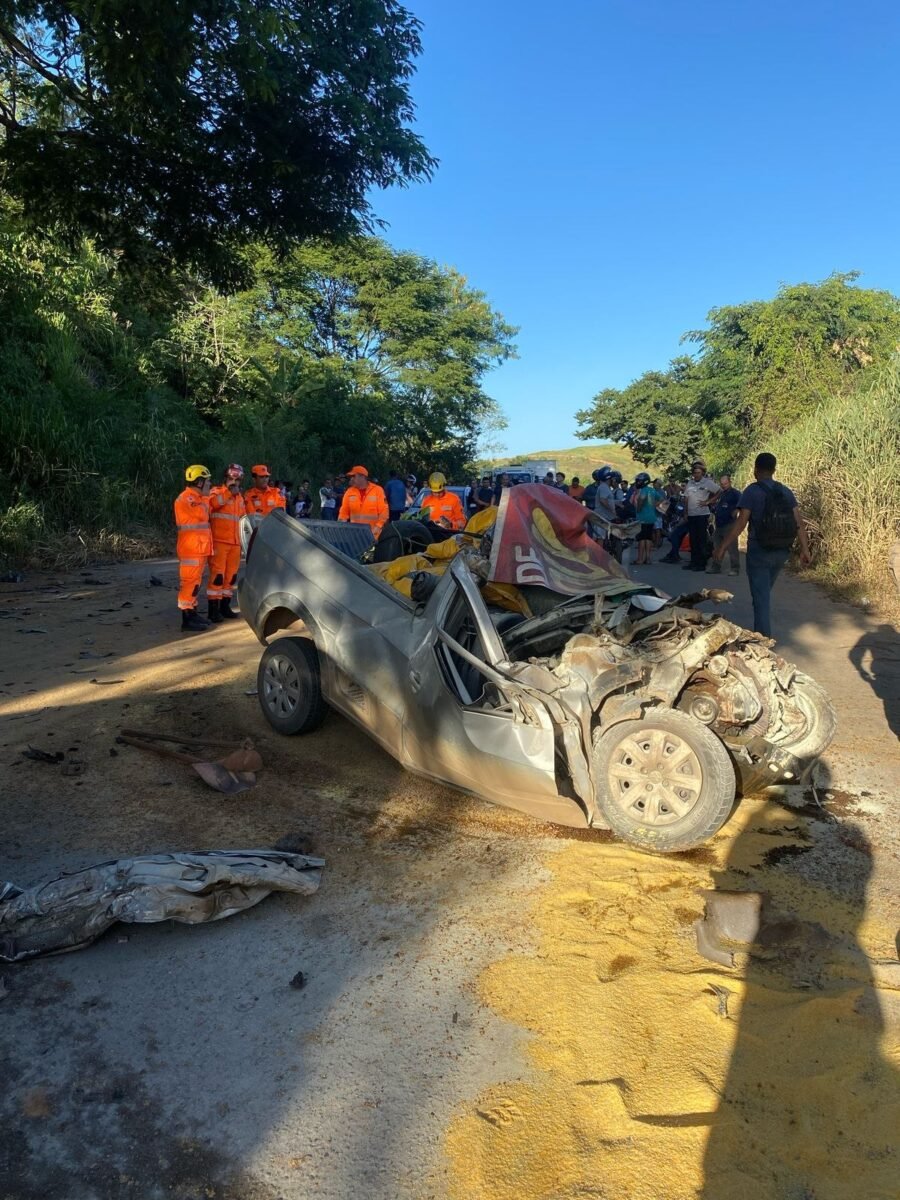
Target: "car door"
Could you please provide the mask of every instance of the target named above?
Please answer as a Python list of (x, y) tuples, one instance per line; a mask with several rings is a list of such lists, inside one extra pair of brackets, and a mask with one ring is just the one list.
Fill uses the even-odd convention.
[(560, 823), (583, 825), (586, 819), (575, 801), (559, 796), (556, 773), (556, 730), (546, 705), (535, 694), (508, 679), (503, 673), (504, 651), (476, 585), (462, 559), (456, 559), (434, 596), (434, 619), (423, 623), (423, 636), (409, 658), (410, 707), (403, 731), (403, 761), (408, 767), (494, 801)]
[(391, 754), (400, 759), (402, 752), (402, 729), (408, 707), (408, 680), (410, 647), (415, 641), (412, 632), (416, 619), (412, 605), (396, 591), (368, 574), (366, 568), (348, 567), (331, 596), (317, 607), (316, 617), (326, 649), (328, 674), (327, 695), (329, 702), (360, 724)]

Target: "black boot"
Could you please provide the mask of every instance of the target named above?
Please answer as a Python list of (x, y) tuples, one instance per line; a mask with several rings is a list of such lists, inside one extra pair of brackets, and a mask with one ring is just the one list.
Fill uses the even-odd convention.
[(219, 612), (221, 617), (227, 619), (238, 619), (240, 615), (231, 609), (231, 597), (224, 597), (219, 603)]
[(182, 610), (182, 624), (181, 628), (183, 632), (199, 632), (208, 629), (208, 623), (194, 610)]
[(213, 624), (218, 624), (222, 622), (222, 616), (220, 612), (220, 607), (221, 601), (217, 600), (208, 600), (208, 619)]

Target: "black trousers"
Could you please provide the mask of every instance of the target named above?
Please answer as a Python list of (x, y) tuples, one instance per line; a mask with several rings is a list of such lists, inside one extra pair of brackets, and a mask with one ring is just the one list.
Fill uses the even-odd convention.
[(691, 557), (690, 562), (692, 567), (704, 569), (708, 558), (708, 531), (709, 519), (707, 515), (701, 516), (689, 516), (688, 521)]

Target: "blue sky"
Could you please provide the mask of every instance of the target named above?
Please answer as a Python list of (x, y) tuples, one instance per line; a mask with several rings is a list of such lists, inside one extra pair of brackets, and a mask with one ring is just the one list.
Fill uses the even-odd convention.
[(866, 285), (900, 291), (900, 4), (895, 0), (779, 0), (602, 0), (539, 4), (531, 0), (404, 0), (424, 23), (424, 52), (413, 84), (419, 130), (441, 164), (432, 183), (373, 197), (391, 243), (458, 267), (519, 330), (519, 359), (493, 372), (486, 383), (510, 421), (503, 438), (510, 453), (575, 444), (575, 413), (603, 386), (619, 386), (679, 353), (679, 335), (702, 324), (711, 306), (771, 296), (781, 283), (820, 279), (835, 270), (860, 269)]

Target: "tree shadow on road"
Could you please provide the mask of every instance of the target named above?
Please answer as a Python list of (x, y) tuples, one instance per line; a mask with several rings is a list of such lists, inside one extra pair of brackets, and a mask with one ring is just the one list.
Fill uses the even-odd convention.
[(866, 917), (866, 893), (872, 865), (871, 849), (862, 828), (848, 824), (835, 828), (834, 845), (822, 853), (835, 858), (810, 871), (820, 847), (783, 845), (761, 856), (752, 829), (738, 836), (716, 888), (726, 891), (773, 890), (767, 902), (774, 922), (767, 933), (765, 925), (744, 967), (746, 991), (734, 1016), (740, 1025), (705, 1155), (702, 1200), (740, 1200), (751, 1195), (767, 1200), (809, 1200), (819, 1197), (893, 1196), (898, 1174), (896, 1131), (900, 1124), (897, 1099), (898, 1074), (881, 1053), (884, 1018), (872, 963), (860, 943), (860, 929)]

